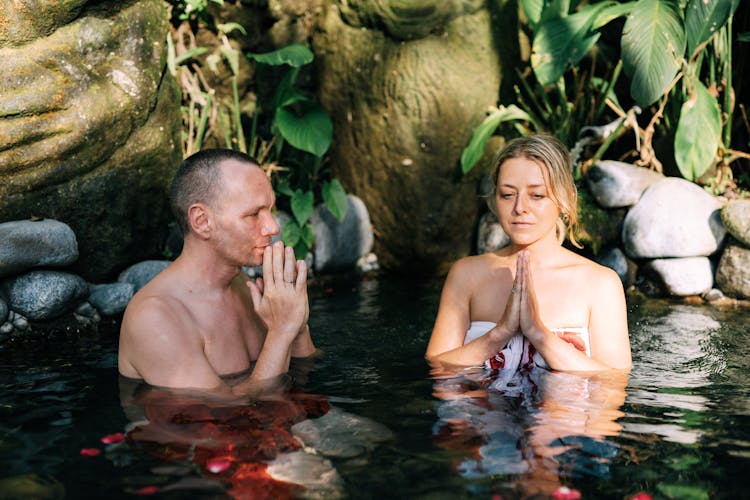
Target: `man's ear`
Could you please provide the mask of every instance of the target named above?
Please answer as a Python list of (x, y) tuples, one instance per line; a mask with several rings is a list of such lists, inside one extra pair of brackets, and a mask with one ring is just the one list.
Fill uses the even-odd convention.
[(210, 237), (212, 225), (211, 214), (210, 209), (202, 203), (197, 203), (190, 206), (187, 212), (189, 225), (194, 233), (201, 239), (207, 239)]

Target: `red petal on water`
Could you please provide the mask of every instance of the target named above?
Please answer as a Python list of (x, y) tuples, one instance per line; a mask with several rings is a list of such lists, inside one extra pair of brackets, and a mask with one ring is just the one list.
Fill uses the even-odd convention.
[(118, 432), (119, 433), (110, 434), (105, 436), (101, 438), (101, 442), (105, 444), (113, 444), (120, 443), (124, 441), (124, 437), (122, 433)]
[(649, 494), (645, 492), (639, 492), (637, 493), (628, 499), (631, 500), (653, 500), (652, 496)]
[(553, 492), (552, 496), (556, 499), (561, 500), (578, 500), (582, 497), (580, 491), (563, 486), (562, 486)]
[(206, 469), (210, 472), (216, 474), (220, 473), (226, 470), (230, 467), (232, 462), (226, 457), (214, 457), (206, 461)]
[(158, 492), (159, 488), (155, 486), (146, 486), (133, 491), (132, 492), (133, 494), (140, 495), (150, 495), (154, 494)]
[(79, 453), (83, 456), (90, 457), (97, 456), (101, 454), (101, 450), (97, 448), (82, 448)]

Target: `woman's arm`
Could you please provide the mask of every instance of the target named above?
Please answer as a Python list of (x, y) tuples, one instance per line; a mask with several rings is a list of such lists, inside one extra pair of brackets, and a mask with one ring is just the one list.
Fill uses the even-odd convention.
[[(593, 287), (592, 294), (595, 298), (591, 304), (591, 317), (596, 316), (598, 322), (589, 321), (589, 330), (591, 335), (592, 351), (591, 358), (568, 342), (560, 338), (548, 329), (542, 322), (535, 292), (528, 252), (524, 251), (519, 254), (517, 277), (520, 276), (521, 301), (521, 330), (552, 369), (563, 371), (597, 371), (623, 367), (624, 363), (603, 352), (594, 350), (594, 328), (601, 329), (600, 321), (608, 321), (611, 314), (613, 323), (617, 320), (617, 307), (622, 306), (621, 315), (624, 319), (625, 313), (624, 298), (619, 301), (611, 289), (611, 283), (605, 288), (599, 284), (600, 278), (598, 274), (590, 280), (590, 287)], [(579, 300), (590, 302), (583, 293)], [(625, 337), (627, 340), (627, 327), (625, 323)], [(629, 359), (629, 343), (627, 349)], [(620, 343), (617, 348), (623, 348)]]
[(477, 267), (464, 260), (459, 260), (452, 268), (447, 277), (441, 296), (440, 304), (436, 320), (426, 353), (426, 358), (432, 362), (456, 366), (479, 366), (505, 346), (510, 338), (518, 331), (518, 321), (520, 300), (511, 300), (507, 302), (502, 319), (492, 330), (471, 342), (464, 344), (465, 335), (470, 325), (470, 301), (473, 288), (472, 284), (478, 271)]

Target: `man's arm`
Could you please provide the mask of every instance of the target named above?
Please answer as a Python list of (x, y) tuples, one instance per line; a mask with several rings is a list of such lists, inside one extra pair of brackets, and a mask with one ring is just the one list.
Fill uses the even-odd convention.
[(251, 281), (247, 282), (255, 312), (267, 326), (264, 343), (250, 379), (256, 382), (276, 377), (288, 371), (291, 356), (309, 356), (315, 351), (307, 325), (309, 310), (307, 292), (307, 269), (304, 261), (296, 261), (291, 247), (284, 247), (280, 241), (265, 249), (263, 261), (263, 277), (262, 286)]
[(167, 298), (152, 296), (132, 300), (124, 315), (121, 328), (118, 360), (119, 370), (122, 375), (133, 378), (141, 378), (150, 385), (173, 388), (186, 388), (211, 391), (219, 395), (232, 396), (232, 390), (216, 373), (206, 357), (200, 337), (195, 335), (182, 325), (183, 318), (189, 317), (189, 313), (182, 310), (183, 306)]

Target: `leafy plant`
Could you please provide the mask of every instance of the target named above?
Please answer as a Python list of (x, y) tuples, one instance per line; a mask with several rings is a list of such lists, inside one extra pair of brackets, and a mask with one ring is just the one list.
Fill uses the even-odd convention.
[[(269, 53), (259, 54), (248, 53), (246, 57), (260, 64), (289, 68), (276, 88), (269, 111), (272, 115), (271, 132), (274, 138), (273, 150), (276, 161), (281, 157), (286, 143), (302, 154), (291, 155), (286, 159), (294, 164), (281, 170), (274, 181), (277, 192), (288, 197), (293, 218), (282, 227), (282, 237), (286, 245), (293, 246), (299, 259), (305, 256), (314, 243), (314, 232), (310, 221), (313, 211), (316, 187), (320, 187), (321, 196), (327, 208), (339, 220), (343, 220), (347, 205), (345, 189), (337, 179), (330, 179), (322, 167), (322, 160), (332, 141), (333, 131), (332, 122), (318, 102), (303, 95), (295, 84), (301, 67), (313, 61), (313, 54), (306, 46), (294, 44)], [(257, 132), (257, 118), (262, 110), (257, 109), (253, 119), (252, 136), (254, 142)]]
[[(314, 234), (310, 220), (317, 195), (339, 221), (344, 219), (347, 205), (346, 193), (340, 182), (330, 176), (330, 170), (324, 165), (323, 158), (331, 144), (333, 131), (331, 120), (316, 101), (304, 95), (296, 85), (299, 69), (313, 61), (313, 54), (306, 46), (296, 44), (263, 54), (247, 53), (246, 57), (261, 67), (286, 70), (269, 103), (262, 103), (259, 98), (252, 112), (242, 108), (239, 86), (241, 52), (230, 43), (229, 35), (236, 30), (245, 35), (245, 29), (237, 23), (214, 24), (206, 12), (208, 0), (173, 1), (175, 11), (172, 18), (182, 20), (168, 38), (168, 68), (177, 78), (183, 90), (182, 113), (183, 117), (182, 146), (185, 157), (210, 144), (243, 151), (254, 157), (270, 177), (281, 205), (288, 205), (293, 217), (282, 229), (282, 237), (286, 245), (294, 247), (297, 256), (302, 259), (314, 245)], [(221, 63), (228, 67), (231, 96), (221, 98), (204, 73), (207, 67), (215, 75), (221, 74)], [(194, 22), (201, 23), (217, 34), (218, 50), (198, 46), (193, 31)], [(258, 78), (257, 87), (273, 88), (276, 74), (265, 72), (267, 78)], [(221, 5), (222, 0), (210, 0)], [(242, 119), (250, 114), (252, 119)]]
[[(746, 153), (730, 149), (733, 108), (731, 52), (732, 19), (739, 0), (681, 0), (634, 0), (620, 3), (608, 0), (588, 2), (584, 5), (568, 0), (521, 0), (521, 4), (533, 34), (531, 67), (544, 97), (550, 95), (550, 88), (559, 87), (565, 76), (576, 71), (579, 64), (595, 45), (601, 45), (601, 30), (616, 19), (624, 20), (619, 50), (623, 72), (629, 80), (629, 92), (625, 97), (636, 105), (628, 116), (608, 95), (604, 100), (620, 117), (619, 127), (627, 124), (634, 127), (638, 135), (636, 145), (640, 158), (639, 163), (661, 171), (661, 163), (656, 156), (652, 142), (659, 127), (663, 137), (673, 137), (674, 157), (682, 177), (694, 181), (715, 166), (727, 177), (728, 164), (738, 158), (750, 158)], [(631, 112), (641, 108), (650, 108), (650, 120), (645, 129), (640, 129)], [(619, 71), (614, 71), (608, 82), (608, 93), (614, 90)], [(546, 125), (538, 120), (532, 123), (536, 128)]]

